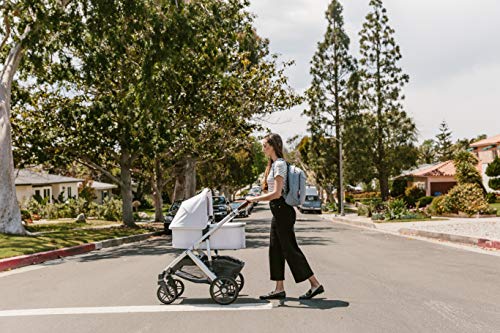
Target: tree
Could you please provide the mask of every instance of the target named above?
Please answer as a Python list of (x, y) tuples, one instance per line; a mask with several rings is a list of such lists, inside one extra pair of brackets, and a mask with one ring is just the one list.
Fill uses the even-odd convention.
[(389, 193), (389, 178), (400, 173), (401, 170), (415, 164), (417, 155), (414, 145), (416, 138), (416, 127), (412, 120), (403, 109), (402, 102), (403, 98), (402, 89), (409, 80), (409, 76), (397, 65), (402, 58), (400, 48), (393, 37), (395, 30), (388, 25), (389, 18), (381, 0), (370, 0), (371, 12), (367, 15), (360, 34), (360, 73), (361, 77), (360, 86), (361, 102), (367, 116), (368, 129), (372, 138), (370, 148), (371, 163), (376, 171), (376, 176), (379, 181), (382, 199), (387, 200)]
[[(37, 67), (41, 70), (48, 70), (44, 66), (51, 63), (52, 56), (59, 45), (57, 36), (64, 33), (64, 25), (60, 24), (64, 18), (72, 18), (77, 15), (76, 5), (64, 0), (19, 1), (14, 0), (0, 2), (0, 14), (3, 24), (0, 28), (0, 58), (2, 65), (0, 72), (0, 185), (0, 233), (25, 234), (26, 232), (22, 225), (20, 212), (16, 197), (12, 141), (11, 114), (12, 91), (16, 74), (23, 78), (29, 73), (33, 73)], [(21, 68), (21, 72), (17, 71)]]
[(488, 181), (488, 185), (491, 189), (496, 190), (500, 190), (500, 158), (497, 156), (487, 167), (486, 171), (486, 175), (490, 177), (492, 178)]
[(454, 158), (454, 164), (456, 169), (456, 173), (455, 177), (459, 185), (469, 183), (473, 184), (477, 184), (484, 189), (484, 187), (482, 184), (482, 178), (477, 168), (478, 163), (478, 159), (474, 155), (467, 151), (464, 150), (457, 153)]
[(435, 141), (431, 139), (427, 139), (419, 146), (418, 151), (418, 163), (421, 164), (431, 164), (435, 162), (436, 160), (436, 145)]
[[(311, 133), (311, 144), (309, 165), (315, 172), (318, 182), (323, 187), (328, 187), (335, 182), (337, 188), (341, 188), (341, 180), (339, 164), (341, 147), (343, 138), (343, 126), (347, 112), (348, 98), (348, 84), (349, 78), (355, 70), (356, 66), (355, 60), (349, 53), (350, 40), (345, 32), (342, 12), (343, 8), (339, 1), (332, 0), (325, 14), (328, 24), (323, 41), (318, 43), (318, 48), (311, 62), (310, 72), (313, 78), (312, 82), (307, 94), (309, 109), (305, 110), (304, 114), (310, 116), (309, 129)], [(333, 134), (331, 129), (335, 129), (335, 139), (325, 139), (325, 136)], [(338, 191), (340, 201), (340, 191)]]
[(451, 139), (452, 134), (448, 127), (447, 123), (444, 120), (440, 125), (440, 132), (436, 136), (436, 150), (438, 158), (442, 162), (447, 161), (453, 158), (453, 147)]

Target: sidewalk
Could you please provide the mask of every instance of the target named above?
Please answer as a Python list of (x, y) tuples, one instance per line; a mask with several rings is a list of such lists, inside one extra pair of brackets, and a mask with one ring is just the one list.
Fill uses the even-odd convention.
[(486, 218), (447, 218), (444, 220), (413, 222), (383, 223), (374, 223), (370, 218), (353, 214), (348, 214), (345, 216), (324, 216), (332, 220), (359, 226), (374, 228), (383, 231), (405, 235), (422, 237), (439, 239), (445, 241), (478, 246), (484, 248), (489, 248), (500, 249), (500, 217)]

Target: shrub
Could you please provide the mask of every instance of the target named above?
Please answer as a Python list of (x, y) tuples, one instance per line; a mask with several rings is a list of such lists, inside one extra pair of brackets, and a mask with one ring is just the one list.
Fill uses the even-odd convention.
[(484, 196), (482, 189), (478, 184), (467, 183), (453, 187), (445, 197), (444, 202), (444, 212), (456, 213), (461, 212), (471, 215), (484, 212), (488, 210), (489, 206)]
[(408, 210), (406, 204), (406, 202), (402, 199), (396, 199), (389, 201), (386, 204), (385, 218), (389, 220), (400, 219), (405, 215), (408, 214)]
[(414, 186), (410, 187), (407, 187), (405, 191), (405, 195), (404, 199), (409, 206), (414, 207), (419, 198), (425, 196), (425, 191), (422, 189), (418, 187)]
[(442, 215), (444, 212), (445, 214), (444, 204), (445, 196), (438, 196), (433, 199), (430, 206), (428, 210), (432, 215)]
[(346, 194), (345, 201), (348, 203), (352, 203), (354, 202), (354, 198), (353, 196), (348, 194), (347, 196)]
[(360, 204), (357, 209), (357, 212), (358, 216), (368, 216), (368, 206), (361, 204)]
[(418, 207), (425, 207), (429, 205), (433, 201), (434, 197), (430, 196), (424, 196), (420, 198), (419, 198), (417, 202), (418, 203)]
[(491, 204), (492, 203), (496, 203), (496, 197), (495, 193), (491, 193), (491, 192), (486, 194), (486, 198), (487, 202)]
[(409, 177), (401, 177), (394, 179), (394, 180), (391, 187), (390, 195), (393, 197), (398, 197), (404, 195), (407, 187), (407, 184), (410, 179)]
[(337, 206), (335, 202), (329, 202), (322, 206), (322, 210), (325, 211), (335, 211), (337, 210)]
[(371, 218), (374, 221), (381, 221), (385, 219), (385, 215), (382, 213), (374, 213)]

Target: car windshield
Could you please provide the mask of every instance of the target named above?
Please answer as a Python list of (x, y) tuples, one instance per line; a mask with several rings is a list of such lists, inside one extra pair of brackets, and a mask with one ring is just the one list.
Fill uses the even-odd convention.
[(230, 203), (230, 204), (232, 208), (236, 208), (240, 206), (242, 203), (240, 202), (234, 202)]
[(170, 210), (175, 210), (179, 208), (181, 204), (181, 202), (175, 202), (171, 205)]
[(318, 196), (312, 195), (308, 196), (306, 196), (305, 200), (308, 201), (315, 201), (319, 200)]
[(225, 204), (226, 200), (225, 197), (213, 197), (213, 203), (214, 205), (218, 205)]

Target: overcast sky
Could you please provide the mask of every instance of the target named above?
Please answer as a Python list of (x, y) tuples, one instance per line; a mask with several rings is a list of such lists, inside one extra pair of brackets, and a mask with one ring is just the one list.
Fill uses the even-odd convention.
[[(500, 133), (500, 0), (385, 0), (384, 5), (388, 11), (389, 23), (396, 31), (396, 41), (401, 46), (403, 58), (399, 64), (410, 77), (410, 82), (403, 90), (406, 96), (405, 109), (413, 118), (419, 131), (419, 141), (436, 136), (441, 120), (447, 121), (454, 138), (471, 138), (481, 134), (492, 136)], [(325, 12), (330, 2), (326, 0), (251, 0), (250, 10), (256, 15), (255, 22), (259, 35), (270, 39), (271, 52), (280, 54), (283, 60), (295, 60), (295, 65), (287, 71), (292, 88), (302, 93), (310, 84), (309, 63), (316, 49), (317, 42), (321, 40), (326, 29)], [(307, 132), (307, 117), (300, 115), (306, 106), (302, 105), (291, 110), (273, 114), (265, 125), (285, 138), (298, 134), (303, 135)], [(358, 56), (359, 32), (369, 8), (369, 0), (342, 1), (346, 30), (351, 39), (351, 48), (354, 55)]]

